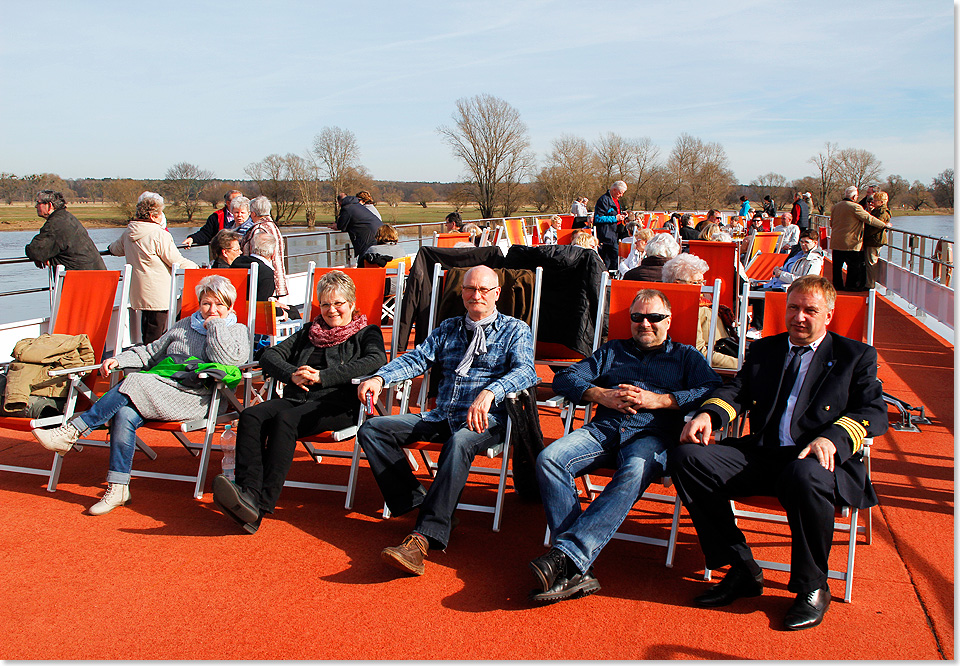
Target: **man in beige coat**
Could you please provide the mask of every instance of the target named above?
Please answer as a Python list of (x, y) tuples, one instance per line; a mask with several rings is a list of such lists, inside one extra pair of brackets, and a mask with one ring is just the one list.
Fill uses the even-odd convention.
[(132, 268), (130, 299), (132, 308), (141, 312), (140, 324), (142, 341), (146, 345), (159, 338), (166, 331), (171, 282), (171, 267), (175, 263), (184, 268), (198, 268), (197, 264), (182, 256), (171, 235), (163, 226), (163, 202), (153, 197), (138, 201), (135, 219), (129, 223), (123, 235), (111, 244), (108, 249), (111, 255), (124, 256)]
[[(866, 291), (866, 267), (862, 247), (865, 225), (889, 228), (893, 226), (871, 215), (856, 202), (858, 191), (854, 185), (845, 189), (843, 200), (834, 205), (831, 211), (830, 226), (831, 230), (830, 247), (832, 251), (833, 275), (833, 283), (836, 290), (855, 291)], [(843, 267), (845, 263), (847, 268), (846, 282), (843, 278)]]

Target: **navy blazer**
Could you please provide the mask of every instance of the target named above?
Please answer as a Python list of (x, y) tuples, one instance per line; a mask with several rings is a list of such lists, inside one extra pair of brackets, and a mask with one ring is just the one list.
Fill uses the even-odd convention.
[[(816, 350), (797, 399), (791, 431), (798, 448), (804, 447), (817, 437), (826, 437), (836, 446), (835, 473), (839, 497), (849, 505), (864, 508), (875, 505), (877, 501), (862, 461), (863, 438), (882, 435), (888, 427), (887, 408), (882, 396), (882, 386), (877, 377), (877, 351), (871, 346), (829, 332)], [(750, 435), (723, 443), (741, 448), (758, 446), (761, 434), (768, 426), (776, 428), (781, 415), (773, 413), (779, 385), (789, 348), (787, 333), (753, 342), (741, 369), (732, 381), (713, 392), (698, 412), (710, 412), (714, 425), (724, 428), (740, 414), (749, 410)]]

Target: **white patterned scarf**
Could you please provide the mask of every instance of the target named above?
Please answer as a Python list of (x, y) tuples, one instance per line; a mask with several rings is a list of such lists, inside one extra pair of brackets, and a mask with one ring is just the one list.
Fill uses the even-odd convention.
[(498, 312), (495, 310), (492, 314), (478, 321), (474, 321), (467, 314), (465, 317), (465, 325), (468, 332), (473, 331), (473, 337), (465, 352), (464, 356), (456, 369), (456, 374), (460, 376), (465, 377), (472, 366), (475, 357), (487, 352), (486, 340), (484, 330), (485, 326), (492, 323), (497, 318)]

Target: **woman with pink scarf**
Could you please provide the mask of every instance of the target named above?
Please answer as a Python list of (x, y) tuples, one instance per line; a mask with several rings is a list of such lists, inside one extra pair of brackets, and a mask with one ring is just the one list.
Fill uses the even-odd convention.
[(265, 375), (284, 384), (283, 396), (245, 409), (240, 415), (236, 446), (236, 481), (232, 481), (221, 475), (215, 478), (213, 486), (214, 502), (249, 533), (257, 532), (264, 514), (273, 512), (293, 458), (297, 439), (330, 430), (346, 428), (356, 423), (361, 406), (351, 379), (374, 374), (386, 361), (383, 335), (377, 322), (368, 325), (366, 316), (356, 311), (356, 288), (351, 278), (339, 270), (323, 274), (316, 285), (320, 314), (294, 335), (263, 352), (260, 363)]

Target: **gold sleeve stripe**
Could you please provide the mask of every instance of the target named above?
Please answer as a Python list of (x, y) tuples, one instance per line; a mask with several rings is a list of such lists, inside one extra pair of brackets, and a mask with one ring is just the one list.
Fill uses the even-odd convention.
[(852, 452), (855, 453), (861, 449), (863, 440), (867, 435), (865, 428), (858, 422), (848, 417), (844, 416), (837, 420), (835, 423), (846, 431), (850, 437), (852, 446)]
[(736, 411), (729, 403), (717, 398), (710, 398), (703, 403), (703, 406), (714, 404), (718, 406), (726, 412), (730, 421), (736, 419), (737, 415)]

